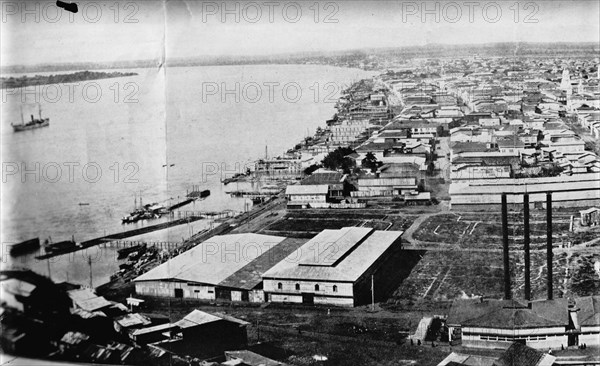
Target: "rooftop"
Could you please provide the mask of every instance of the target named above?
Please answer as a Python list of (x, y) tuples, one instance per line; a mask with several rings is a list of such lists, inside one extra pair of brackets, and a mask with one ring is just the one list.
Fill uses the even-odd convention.
[(328, 184), (312, 184), (310, 185), (288, 185), (285, 194), (288, 195), (301, 195), (322, 194), (327, 194), (329, 189)]
[(224, 320), (240, 324), (241, 325), (248, 325), (249, 323), (245, 321), (223, 314), (212, 314), (202, 311), (195, 309), (184, 317), (184, 318), (173, 324), (183, 329), (196, 326), (210, 323), (218, 321)]
[(346, 227), (338, 230), (325, 230), (303, 245), (298, 251), (279, 263), (264, 274), (262, 278), (278, 278), (324, 280), (351, 282), (357, 281), (377, 259), (393, 245), (398, 243), (402, 231), (379, 231), (368, 228)]
[(189, 281), (193, 282), (217, 285), (237, 272), (285, 239), (284, 237), (270, 236), (250, 233), (235, 234), (215, 236), (138, 277), (133, 281), (172, 280)]

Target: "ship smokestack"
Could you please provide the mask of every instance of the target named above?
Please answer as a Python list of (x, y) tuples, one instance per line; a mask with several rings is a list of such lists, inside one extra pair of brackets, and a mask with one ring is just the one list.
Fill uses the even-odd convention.
[(530, 231), (529, 194), (525, 193), (523, 197), (524, 207), (524, 253), (525, 259), (524, 257), (525, 275), (524, 273), (525, 281), (524, 287), (525, 295), (525, 300), (531, 300), (530, 270)]
[(552, 261), (553, 257), (552, 246), (552, 196), (551, 192), (547, 192), (546, 198), (547, 222), (547, 299), (552, 301), (553, 297), (553, 276)]
[(509, 256), (508, 229), (508, 220), (507, 197), (504, 192), (501, 197), (502, 201), (502, 224), (503, 246), (503, 252), (504, 274), (504, 298), (507, 300), (511, 299), (511, 286), (510, 279)]
[(32, 123), (34, 120), (34, 116), (32, 115), (30, 115)]

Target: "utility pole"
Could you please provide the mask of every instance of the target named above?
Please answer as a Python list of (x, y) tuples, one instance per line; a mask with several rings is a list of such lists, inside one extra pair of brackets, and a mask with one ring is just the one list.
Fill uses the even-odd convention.
[(90, 284), (90, 288), (93, 289), (93, 285), (92, 268), (92, 262), (91, 257), (92, 256), (88, 255), (89, 274)]
[(371, 293), (372, 301), (371, 310), (374, 311), (374, 275), (372, 275), (371, 278)]
[(256, 322), (257, 332), (257, 343), (260, 343), (260, 332), (259, 321), (258, 318)]
[(46, 261), (47, 262), (48, 276), (51, 280), (52, 279), (51, 274), (50, 260), (49, 259), (51, 258), (47, 258)]

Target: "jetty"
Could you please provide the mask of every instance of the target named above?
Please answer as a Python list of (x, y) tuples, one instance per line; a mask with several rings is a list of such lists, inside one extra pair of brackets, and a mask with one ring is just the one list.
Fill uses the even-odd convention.
[(168, 228), (179, 225), (196, 221), (203, 219), (203, 217), (194, 215), (159, 224), (148, 226), (127, 231), (112, 234), (81, 242), (76, 245), (70, 246), (60, 250), (56, 250), (51, 253), (47, 253), (36, 257), (36, 259), (47, 259), (56, 256), (66, 254), (91, 247), (111, 241), (121, 240), (127, 238), (152, 232)]

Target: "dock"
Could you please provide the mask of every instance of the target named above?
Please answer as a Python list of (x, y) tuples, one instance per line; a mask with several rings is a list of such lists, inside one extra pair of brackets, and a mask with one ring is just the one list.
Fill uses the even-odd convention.
[(116, 233), (81, 242), (80, 244), (51, 254), (44, 254), (36, 257), (36, 259), (46, 259), (61, 255), (70, 253), (98, 245), (110, 241), (121, 240), (126, 238), (144, 234), (168, 228), (179, 225), (196, 221), (203, 219), (203, 217), (194, 215), (195, 216), (189, 216), (164, 223), (144, 227), (123, 232)]
[(167, 208), (168, 211), (173, 211), (177, 209), (186, 205), (196, 200), (194, 198), (190, 198), (183, 201), (176, 203), (173, 205)]

